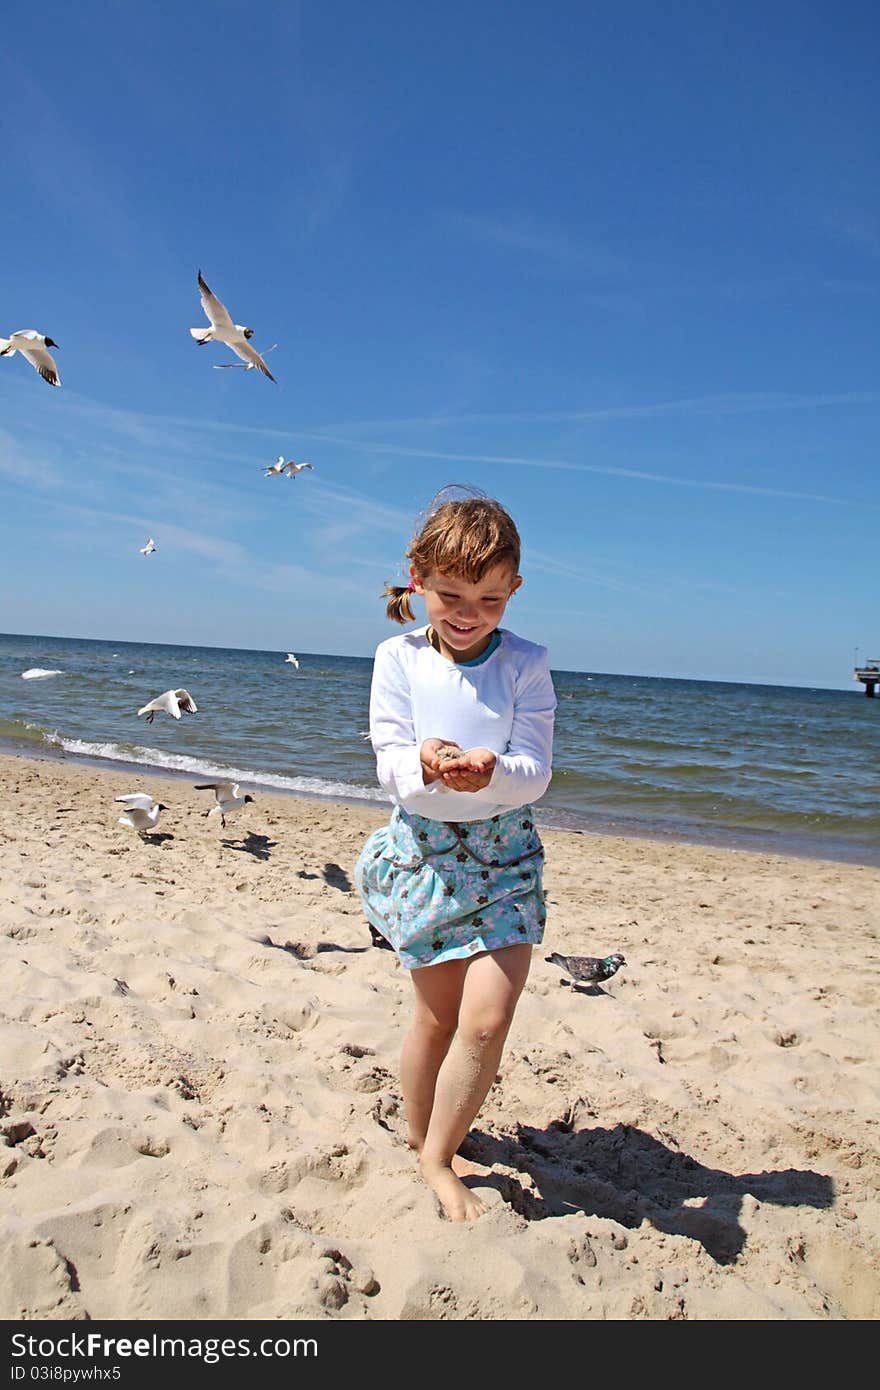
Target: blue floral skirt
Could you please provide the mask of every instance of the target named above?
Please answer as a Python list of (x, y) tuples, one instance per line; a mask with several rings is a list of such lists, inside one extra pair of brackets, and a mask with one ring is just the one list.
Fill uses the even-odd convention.
[(392, 944), (403, 966), (410, 970), (522, 943), (541, 943), (546, 913), (542, 879), (544, 852), (529, 805), (483, 820), (456, 823), (435, 821), (395, 807), (389, 824), (370, 835), (359, 857), (354, 874), (368, 922)]

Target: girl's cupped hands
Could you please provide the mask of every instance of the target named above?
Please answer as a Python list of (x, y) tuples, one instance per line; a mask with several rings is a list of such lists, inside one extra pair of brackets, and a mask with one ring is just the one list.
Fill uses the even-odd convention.
[(463, 791), (477, 791), (489, 785), (497, 760), (496, 754), (487, 748), (475, 748), (464, 752), (452, 739), (431, 738), (424, 741), (419, 752), (425, 785), (440, 779), (452, 790)]
[(497, 760), (496, 754), (489, 749), (480, 747), (463, 752), (456, 758), (447, 757), (440, 763), (440, 774), (445, 785), (456, 791), (475, 792), (489, 785), (494, 772)]

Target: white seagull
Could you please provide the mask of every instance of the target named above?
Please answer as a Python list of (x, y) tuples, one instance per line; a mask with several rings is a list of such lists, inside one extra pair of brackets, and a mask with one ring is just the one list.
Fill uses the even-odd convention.
[[(253, 361), (230, 363), (215, 363), (211, 365), (216, 369), (241, 369), (247, 371), (253, 370), (257, 366), (257, 362)], [(278, 344), (276, 343), (265, 349), (260, 356), (264, 357), (277, 348)]]
[(295, 478), (297, 474), (305, 469), (313, 469), (313, 464), (306, 462), (299, 464), (290, 459), (284, 466), (286, 476)]
[(287, 653), (285, 660), (285, 663), (289, 663), (293, 665), (295, 669), (299, 669), (299, 662), (294, 653)]
[(146, 715), (147, 723), (152, 723), (156, 712), (164, 711), (176, 720), (181, 719), (181, 713), (197, 713), (197, 706), (194, 700), (184, 688), (169, 690), (149, 702), (137, 711), (138, 716)]
[(271, 381), (275, 380), (259, 353), (250, 344), (249, 340), (253, 335), (253, 329), (233, 322), (228, 310), (210, 290), (199, 271), (198, 278), (202, 306), (210, 324), (209, 328), (190, 328), (190, 333), (200, 345), (212, 341), (224, 342), (246, 365), (259, 368)]
[(47, 349), (53, 347), (57, 348), (58, 344), (49, 337), (43, 335), (32, 329), (16, 331), (8, 338), (0, 338), (0, 356), (11, 356), (18, 352), (36, 369), (43, 379), (51, 385), (60, 387), (61, 383), (55, 360)]
[(264, 467), (264, 475), (268, 477), (281, 475), (285, 467), (285, 462), (283, 454), (278, 456), (275, 464)]
[(216, 782), (208, 784), (193, 784), (196, 790), (210, 790), (214, 792), (215, 800), (215, 806), (205, 814), (209, 817), (219, 815), (221, 827), (226, 828), (225, 816), (238, 810), (248, 803), (254, 801), (254, 797), (248, 794), (241, 795), (239, 784), (232, 782)]
[(153, 538), (149, 537), (145, 546), (140, 548), (140, 553), (145, 556), (148, 556), (156, 551), (156, 547)]
[(125, 804), (126, 813), (119, 817), (117, 823), (131, 829), (136, 830), (142, 837), (148, 831), (156, 828), (161, 811), (169, 809), (163, 803), (154, 803), (151, 794), (138, 793), (116, 797), (114, 801)]

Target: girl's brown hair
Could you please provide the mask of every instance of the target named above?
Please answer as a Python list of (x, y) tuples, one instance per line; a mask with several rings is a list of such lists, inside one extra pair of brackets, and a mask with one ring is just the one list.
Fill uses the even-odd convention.
[[(439, 571), (476, 584), (487, 571), (500, 564), (508, 564), (514, 576), (518, 573), (520, 558), (520, 537), (513, 519), (499, 502), (471, 489), (466, 497), (444, 498), (449, 489), (444, 489), (431, 503), (420, 531), (414, 536), (406, 553), (417, 574), (422, 578), (434, 571)], [(386, 613), (390, 619), (402, 625), (416, 620), (410, 601), (411, 590), (406, 586), (386, 584), (382, 597), (388, 597)]]

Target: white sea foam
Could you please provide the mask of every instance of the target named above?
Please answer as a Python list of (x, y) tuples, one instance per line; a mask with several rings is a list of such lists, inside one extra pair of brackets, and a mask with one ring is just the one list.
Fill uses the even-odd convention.
[(26, 680), (37, 679), (43, 679), (55, 676), (59, 674), (63, 674), (63, 670), (36, 668), (31, 668), (21, 673), (21, 678)]
[(378, 788), (311, 777), (286, 776), (225, 765), (180, 754), (171, 754), (159, 749), (113, 743), (95, 743), (63, 737), (58, 740), (65, 751), (76, 755), (142, 765), (179, 773), (185, 772), (203, 777), (232, 781), (250, 786), (289, 792), (299, 792), (321, 796), (384, 802), (388, 797)]

